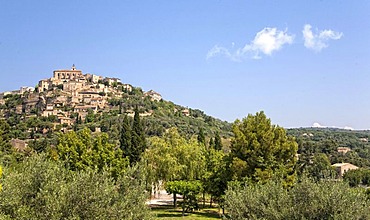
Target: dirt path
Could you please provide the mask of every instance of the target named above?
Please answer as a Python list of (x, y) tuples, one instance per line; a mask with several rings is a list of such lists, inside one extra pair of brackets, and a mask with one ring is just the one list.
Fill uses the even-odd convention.
[[(153, 195), (151, 199), (146, 202), (149, 205), (173, 205), (173, 196), (171, 193), (170, 195), (164, 190), (162, 190), (158, 192), (160, 193), (155, 194), (155, 196)], [(177, 200), (182, 199), (182, 197), (181, 196), (177, 196)]]

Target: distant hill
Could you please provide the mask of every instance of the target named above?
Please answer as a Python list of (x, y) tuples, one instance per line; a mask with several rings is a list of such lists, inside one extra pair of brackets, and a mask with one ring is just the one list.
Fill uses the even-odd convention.
[(287, 129), (287, 134), (295, 137), (299, 145), (298, 153), (307, 156), (313, 156), (314, 154), (323, 153), (327, 155), (332, 164), (345, 162), (353, 164), (360, 167), (366, 167), (370, 168), (370, 130), (351, 130), (335, 128), (294, 128), (292, 129)]

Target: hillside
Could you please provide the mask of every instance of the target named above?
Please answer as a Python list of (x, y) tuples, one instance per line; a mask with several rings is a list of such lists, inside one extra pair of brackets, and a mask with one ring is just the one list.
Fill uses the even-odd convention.
[(93, 74), (84, 74), (73, 65), (70, 70), (54, 70), (52, 78), (40, 80), (36, 87), (23, 87), (18, 90), (0, 93), (0, 117), (11, 127), (7, 139), (18, 139), (30, 141), (39, 139), (43, 137), (52, 138), (56, 132), (66, 132), (72, 130), (77, 130), (87, 126), (94, 132), (108, 132), (111, 138), (117, 140), (121, 122), (125, 115), (133, 116), (135, 107), (139, 110), (144, 126), (144, 130), (148, 136), (161, 136), (167, 128), (176, 127), (180, 133), (189, 137), (198, 133), (201, 128), (209, 138), (218, 133), (225, 139), (231, 137), (231, 124), (209, 116), (200, 110), (183, 107), (172, 102), (164, 100), (160, 94), (152, 90), (145, 92), (139, 87), (135, 87), (128, 83), (123, 83), (120, 79), (100, 76)]
[(345, 162), (353, 164), (360, 167), (370, 167), (370, 145), (369, 141), (370, 135), (370, 130), (349, 130), (334, 128), (296, 128), (292, 129), (287, 129), (287, 134), (295, 137), (299, 145), (298, 153), (311, 158), (313, 155), (322, 153), (326, 154), (332, 164)]

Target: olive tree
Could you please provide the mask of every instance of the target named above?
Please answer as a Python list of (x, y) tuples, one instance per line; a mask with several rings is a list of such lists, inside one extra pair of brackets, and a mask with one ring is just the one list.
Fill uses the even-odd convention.
[(116, 180), (111, 177), (109, 172), (104, 171), (98, 172), (94, 169), (89, 169), (77, 171), (67, 170), (62, 162), (50, 160), (45, 155), (37, 155), (25, 160), (17, 166), (11, 169), (4, 169), (4, 175), (2, 183), (3, 188), (0, 194), (0, 219), (100, 219), (151, 219), (149, 209), (145, 203), (146, 199), (144, 188), (141, 183), (140, 178), (136, 176), (137, 171), (133, 170), (129, 170), (123, 175)]

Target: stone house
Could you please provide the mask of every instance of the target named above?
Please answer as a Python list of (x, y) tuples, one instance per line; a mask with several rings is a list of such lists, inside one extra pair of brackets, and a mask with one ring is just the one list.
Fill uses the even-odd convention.
[(67, 124), (69, 127), (72, 123), (72, 120), (70, 118), (66, 117), (58, 117), (60, 124)]
[(97, 106), (89, 105), (79, 105), (74, 107), (74, 112), (79, 113), (84, 112), (88, 112), (89, 109), (93, 111), (95, 114), (97, 111)]
[(106, 77), (105, 79), (104, 77), (104, 82), (108, 82), (109, 85), (112, 85), (114, 83), (121, 83), (121, 80), (118, 78), (112, 78)]
[(77, 91), (82, 89), (83, 88), (83, 84), (82, 82), (72, 81), (67, 81), (69, 82), (64, 82), (63, 85), (63, 91), (68, 92)]
[(162, 98), (162, 96), (158, 93), (152, 90), (149, 91), (145, 93), (144, 92), (144, 96), (148, 96), (152, 98), (150, 99), (153, 101), (160, 101)]
[(346, 171), (347, 172), (348, 170), (352, 170), (360, 168), (352, 164), (348, 163), (337, 163), (332, 165), (336, 170), (339, 177), (342, 177)]
[(51, 87), (51, 85), (50, 80), (46, 79), (42, 80), (40, 80), (38, 86), (38, 91), (41, 92), (48, 91)]
[(20, 88), (20, 93), (22, 94), (26, 92), (27, 92), (31, 93), (35, 91), (35, 88), (33, 87), (28, 87), (24, 86)]

